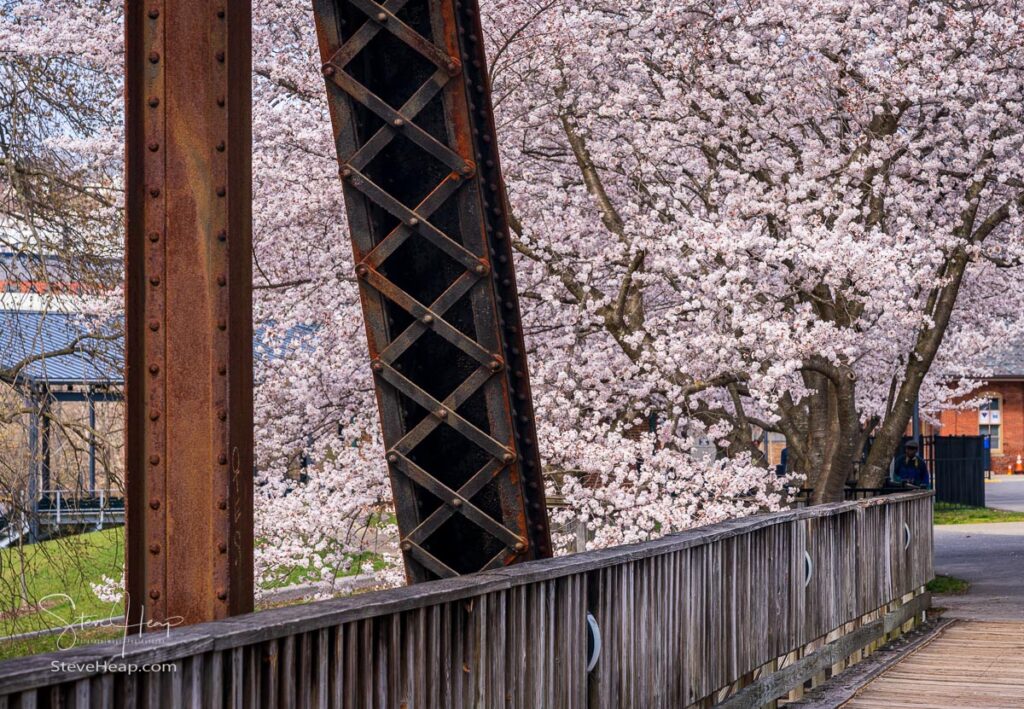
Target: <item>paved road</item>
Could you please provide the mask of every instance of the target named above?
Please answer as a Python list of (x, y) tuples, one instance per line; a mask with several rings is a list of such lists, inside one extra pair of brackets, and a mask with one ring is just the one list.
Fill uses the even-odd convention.
[[(933, 606), (948, 608), (946, 617), (990, 621), (1024, 621), (1024, 522), (935, 526), (935, 572), (968, 580), (972, 584), (969, 593), (963, 596), (935, 596)], [(995, 483), (987, 486), (987, 492), (1001, 484)]]
[(1015, 476), (1009, 479), (1004, 476), (996, 476), (994, 480), (985, 484), (986, 499), (986, 506), (991, 507), (1024, 512), (1024, 476)]

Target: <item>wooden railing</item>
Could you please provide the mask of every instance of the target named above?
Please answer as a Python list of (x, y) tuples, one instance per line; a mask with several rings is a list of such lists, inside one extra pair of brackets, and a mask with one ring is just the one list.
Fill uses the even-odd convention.
[[(145, 641), (97, 645), (0, 663), (0, 707), (50, 706), (229, 707), (672, 707), (695, 705), (759, 706), (824, 673), (920, 615), (928, 600), (922, 588), (932, 576), (932, 501), (929, 493), (911, 493), (750, 517), (670, 535), (656, 541), (533, 562), (480, 574), (346, 598), (272, 610), (145, 636)], [(594, 615), (602, 640), (597, 662), (588, 673), (588, 612)]]

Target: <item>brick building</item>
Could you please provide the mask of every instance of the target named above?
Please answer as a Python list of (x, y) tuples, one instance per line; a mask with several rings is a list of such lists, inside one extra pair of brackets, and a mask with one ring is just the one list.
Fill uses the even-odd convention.
[(1016, 466), (1018, 456), (1024, 457), (1024, 343), (1005, 348), (986, 363), (992, 371), (985, 384), (977, 389), (970, 398), (982, 397), (984, 400), (979, 407), (965, 410), (949, 410), (941, 412), (941, 429), (936, 432), (942, 435), (989, 435), (991, 450), (991, 469), (997, 473), (1006, 473), (1008, 469)]

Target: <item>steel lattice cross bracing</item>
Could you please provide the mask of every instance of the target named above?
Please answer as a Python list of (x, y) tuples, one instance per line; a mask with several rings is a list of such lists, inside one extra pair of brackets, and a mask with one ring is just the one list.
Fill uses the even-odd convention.
[(452, 576), (550, 555), (551, 551), (506, 212), (476, 0), (316, 0), (314, 8), (348, 217), (404, 557), (410, 582)]

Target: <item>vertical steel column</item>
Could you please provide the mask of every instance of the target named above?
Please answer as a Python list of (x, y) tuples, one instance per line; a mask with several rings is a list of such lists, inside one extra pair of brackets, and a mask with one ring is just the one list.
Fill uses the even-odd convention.
[(177, 618), (192, 623), (249, 611), (253, 604), (252, 495), (251, 134), (251, 25), (249, 0), (126, 0), (126, 236), (127, 582), (130, 621)]
[(505, 191), (501, 178), (476, 0), (314, 0), (314, 10), (361, 295), (407, 575), (412, 582), (456, 575), (550, 555), (550, 541), (508, 232)]

